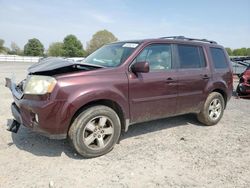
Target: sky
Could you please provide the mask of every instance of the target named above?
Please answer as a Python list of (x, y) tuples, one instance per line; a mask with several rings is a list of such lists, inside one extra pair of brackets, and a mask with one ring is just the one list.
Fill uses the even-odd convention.
[(5, 46), (9, 47), (12, 41), (16, 43), (22, 48), (27, 43), (28, 39), (37, 38), (43, 43), (46, 49), (53, 42), (61, 42), (66, 35), (71, 34), (76, 35), (85, 48), (87, 42), (91, 39), (92, 35), (99, 30), (106, 29), (114, 34), (120, 40), (124, 40), (150, 38), (156, 38), (166, 36), (182, 36), (214, 40), (226, 47), (236, 48), (245, 47), (250, 47), (250, 0), (171, 0), (79, 0), (0, 0), (0, 38), (5, 40)]

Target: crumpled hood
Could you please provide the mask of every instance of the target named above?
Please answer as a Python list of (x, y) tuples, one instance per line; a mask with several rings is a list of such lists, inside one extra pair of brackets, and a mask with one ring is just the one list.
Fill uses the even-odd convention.
[(34, 64), (28, 68), (29, 75), (30, 74), (43, 75), (47, 75), (49, 76), (61, 74), (76, 72), (83, 71), (90, 71), (102, 68), (105, 68), (102, 66), (84, 63), (83, 61), (78, 62), (71, 60), (62, 58), (58, 58), (50, 57), (42, 60), (37, 63)]
[(80, 62), (75, 62), (71, 60), (68, 60), (63, 58), (59, 58), (49, 57), (51, 58), (46, 58), (41, 60), (37, 63), (34, 64), (28, 68), (28, 72), (32, 74), (34, 73), (41, 72), (45, 72), (55, 70), (60, 68), (67, 67), (80, 64), (78, 63)]

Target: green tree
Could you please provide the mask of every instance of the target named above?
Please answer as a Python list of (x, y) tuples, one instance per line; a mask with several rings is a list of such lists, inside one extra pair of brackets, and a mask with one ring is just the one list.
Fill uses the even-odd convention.
[(241, 50), (241, 54), (244, 56), (248, 55), (247, 54), (247, 50), (248, 49), (244, 48), (239, 49)]
[(234, 49), (233, 51), (233, 55), (238, 56), (246, 56), (247, 54), (247, 49), (245, 48), (240, 48), (238, 49)]
[(6, 42), (2, 39), (0, 39), (0, 53), (5, 53), (6, 51), (4, 50), (6, 50), (4, 46), (4, 42)]
[(250, 56), (250, 48), (247, 48), (247, 56)]
[(11, 48), (9, 52), (8, 53), (12, 55), (22, 55), (22, 51), (18, 45), (14, 42), (11, 42)]
[(231, 48), (225, 48), (229, 56), (232, 56), (233, 54), (233, 52)]
[(86, 54), (86, 53), (83, 48), (82, 43), (78, 40), (76, 36), (72, 35), (69, 35), (65, 37), (63, 43), (64, 56), (67, 57), (78, 57), (85, 56)]
[(240, 52), (241, 54), (240, 49), (234, 49), (233, 51), (233, 55), (236, 56), (240, 56)]
[(44, 54), (44, 47), (43, 45), (38, 39), (34, 38), (33, 39), (29, 39), (27, 43), (24, 47), (24, 54), (28, 56), (43, 56)]
[(48, 49), (48, 56), (54, 56), (59, 57), (57, 56), (62, 56), (64, 55), (63, 44), (62, 42), (55, 42), (51, 44), (50, 45)]
[(102, 30), (97, 32), (92, 36), (92, 38), (87, 45), (87, 53), (90, 54), (99, 48), (108, 43), (110, 43), (118, 40), (112, 33), (106, 30)]

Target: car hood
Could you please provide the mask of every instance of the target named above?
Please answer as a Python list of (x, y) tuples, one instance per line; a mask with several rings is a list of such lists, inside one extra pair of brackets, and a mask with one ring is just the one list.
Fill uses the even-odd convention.
[(59, 68), (71, 66), (79, 63), (69, 60), (61, 58), (46, 58), (39, 61), (39, 62), (34, 64), (28, 68), (28, 71), (31, 73), (41, 72), (54, 70)]
[(62, 58), (55, 58), (49, 57), (51, 58), (46, 58), (41, 60), (37, 63), (34, 64), (28, 68), (28, 70), (29, 74), (33, 74), (50, 75), (60, 74), (69, 72), (82, 71), (86, 71), (95, 69), (99, 68), (103, 68), (104, 67), (94, 65), (86, 64), (85, 64), (81, 62), (75, 62), (75, 61)]

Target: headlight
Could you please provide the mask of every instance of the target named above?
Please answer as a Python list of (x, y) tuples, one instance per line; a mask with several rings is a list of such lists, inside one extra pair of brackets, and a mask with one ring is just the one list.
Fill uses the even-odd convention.
[(31, 94), (42, 95), (47, 93), (51, 93), (53, 90), (56, 84), (56, 79), (52, 77), (48, 76), (43, 76), (33, 75), (29, 77), (28, 77), (24, 87), (24, 94)]

